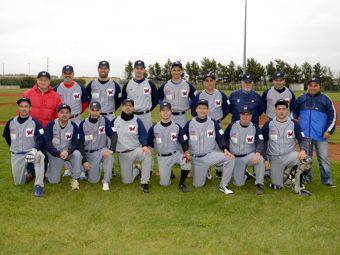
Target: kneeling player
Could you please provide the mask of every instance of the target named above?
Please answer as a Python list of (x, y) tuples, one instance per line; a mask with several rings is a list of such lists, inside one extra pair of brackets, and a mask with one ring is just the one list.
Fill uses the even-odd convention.
[(47, 176), (50, 183), (54, 184), (60, 182), (61, 176), (61, 172), (64, 162), (70, 162), (72, 167), (70, 168), (72, 178), (71, 185), (73, 190), (79, 189), (78, 177), (80, 177), (81, 169), (81, 160), (82, 160), (80, 152), (78, 150), (78, 128), (76, 124), (69, 119), (71, 114), (71, 107), (65, 104), (61, 104), (58, 109), (58, 119), (52, 121), (46, 126), (45, 131), (45, 147), (47, 151), (49, 163), (47, 171)]
[(256, 194), (261, 195), (263, 194), (263, 187), (265, 167), (264, 166), (264, 160), (261, 155), (264, 151), (264, 141), (259, 127), (251, 122), (252, 117), (252, 113), (249, 107), (244, 107), (240, 112), (240, 120), (230, 123), (225, 132), (225, 136), (229, 150), (235, 157), (235, 165), (233, 170), (234, 186), (243, 186), (246, 180), (245, 176), (246, 170), (248, 166), (254, 166), (256, 178), (255, 184), (256, 188)]
[(118, 133), (117, 150), (119, 167), (120, 165), (121, 182), (125, 184), (133, 183), (134, 180), (140, 173), (138, 169), (133, 167), (135, 161), (142, 161), (141, 174), (141, 188), (145, 193), (149, 193), (149, 183), (152, 161), (152, 157), (147, 142), (147, 133), (142, 121), (134, 115), (134, 101), (131, 99), (124, 99), (122, 105), (122, 114), (112, 121), (113, 129)]
[[(115, 151), (115, 147), (117, 140), (117, 133), (113, 131), (110, 121), (105, 117), (101, 115), (101, 106), (99, 102), (94, 101), (89, 104), (89, 110), (90, 116), (79, 124), (79, 148), (83, 158), (82, 162), (84, 169), (88, 174), (88, 181), (91, 183), (98, 183), (101, 176), (101, 163), (103, 160), (104, 176), (102, 181), (103, 185), (102, 189), (105, 191), (109, 191), (109, 186), (112, 176), (112, 170), (114, 162), (113, 152)], [(110, 148), (108, 148), (108, 136), (111, 140)]]
[[(289, 111), (289, 106), (287, 101), (283, 100), (278, 100), (275, 104), (276, 117), (272, 120), (270, 120), (263, 126), (262, 131), (263, 136), (266, 143), (267, 151), (266, 167), (271, 169), (270, 177), (271, 181), (270, 187), (273, 189), (282, 189), (284, 182), (284, 173), (286, 168), (292, 167), (297, 165), (299, 161), (306, 158), (306, 148), (307, 146), (305, 137), (297, 121), (288, 117)], [(301, 149), (299, 153), (295, 150), (295, 140), (297, 140)]]
[[(167, 186), (171, 184), (171, 174), (172, 168), (175, 164), (179, 164), (181, 167), (181, 175), (179, 184), (179, 188), (184, 192), (188, 192), (189, 190), (184, 183), (190, 169), (190, 154), (187, 152), (188, 148), (187, 143), (185, 143), (181, 134), (182, 130), (180, 126), (176, 123), (171, 120), (171, 104), (167, 102), (163, 102), (160, 106), (160, 111), (161, 121), (151, 127), (148, 133), (148, 143), (150, 147), (155, 147), (158, 155), (158, 164), (160, 176), (160, 185)], [(184, 156), (180, 148), (181, 144), (184, 152), (185, 150)]]
[[(222, 165), (222, 176), (220, 184), (220, 191), (226, 194), (234, 193), (229, 189), (228, 184), (232, 176), (234, 165), (234, 156), (228, 151), (225, 139), (223, 135), (224, 133), (217, 121), (207, 117), (208, 113), (208, 101), (202, 99), (197, 102), (196, 108), (197, 116), (188, 122), (183, 129), (183, 139), (188, 141), (190, 150), (192, 155), (193, 175), (193, 185), (196, 187), (200, 187), (205, 184), (207, 173), (210, 166)], [(220, 150), (216, 150), (216, 142)]]
[(28, 162), (34, 164), (35, 174), (35, 196), (38, 197), (42, 196), (44, 184), (44, 156), (41, 151), (43, 149), (44, 143), (43, 134), (44, 132), (40, 123), (29, 115), (31, 107), (31, 102), (29, 98), (20, 98), (17, 102), (19, 110), (19, 116), (9, 120), (6, 124), (3, 134), (3, 136), (10, 147), (11, 155), (11, 161), (13, 178), (15, 185), (21, 185), (26, 183), (27, 171)]

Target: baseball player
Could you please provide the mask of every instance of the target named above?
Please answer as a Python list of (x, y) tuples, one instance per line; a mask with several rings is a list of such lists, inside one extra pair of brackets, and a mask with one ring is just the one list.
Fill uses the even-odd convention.
[(240, 120), (229, 124), (225, 132), (225, 138), (228, 146), (228, 150), (235, 156), (235, 162), (233, 171), (234, 185), (237, 186), (243, 186), (245, 183), (245, 178), (246, 168), (249, 166), (254, 166), (256, 178), (255, 185), (257, 195), (263, 195), (263, 189), (264, 175), (265, 169), (263, 157), (260, 155), (264, 153), (264, 140), (259, 126), (251, 122), (252, 116), (252, 112), (250, 107), (244, 106), (240, 113)]
[(247, 73), (242, 76), (241, 89), (232, 92), (229, 99), (231, 104), (232, 121), (235, 122), (240, 119), (240, 114), (244, 107), (248, 107), (252, 113), (252, 118), (251, 122), (254, 124), (259, 125), (259, 117), (263, 114), (264, 109), (261, 97), (258, 93), (253, 90), (254, 83), (252, 78), (250, 74)]
[[(224, 133), (217, 121), (208, 117), (209, 101), (202, 99), (197, 102), (196, 110), (197, 115), (184, 126), (183, 131), (183, 140), (188, 142), (192, 156), (193, 174), (193, 185), (196, 187), (200, 187), (204, 185), (209, 167), (217, 164), (223, 166), (223, 171), (219, 189), (222, 192), (226, 194), (231, 194), (234, 192), (228, 188), (228, 184), (232, 176), (235, 158), (227, 149), (226, 142), (224, 138)], [(219, 147), (222, 151), (216, 150), (216, 142)]]
[(142, 121), (134, 115), (134, 101), (131, 99), (124, 99), (122, 106), (122, 114), (112, 121), (113, 130), (117, 132), (118, 136), (117, 144), (118, 162), (120, 167), (121, 179), (122, 183), (127, 184), (133, 183), (134, 179), (140, 173), (138, 169), (133, 167), (134, 161), (141, 161), (141, 188), (145, 194), (149, 192), (149, 185), (148, 185), (150, 177), (152, 158), (147, 142), (147, 133)]
[(227, 116), (229, 112), (230, 102), (228, 98), (224, 92), (216, 89), (216, 77), (214, 73), (206, 73), (203, 78), (204, 90), (198, 93), (192, 103), (192, 116), (197, 116), (195, 109), (196, 103), (201, 99), (206, 99), (209, 103), (209, 111), (208, 116), (216, 120), (220, 123)]
[(137, 60), (134, 64), (134, 78), (130, 80), (123, 86), (122, 93), (122, 101), (128, 98), (134, 100), (134, 114), (142, 121), (144, 125), (146, 130), (148, 131), (152, 125), (152, 119), (151, 114), (152, 110), (156, 107), (158, 103), (158, 99), (157, 88), (153, 82), (145, 78), (145, 74), (146, 72), (145, 68), (145, 64), (142, 60)]
[[(160, 106), (160, 113), (161, 121), (152, 126), (149, 130), (148, 135), (148, 142), (149, 146), (153, 148), (155, 147), (157, 152), (158, 165), (160, 174), (160, 185), (167, 186), (171, 184), (171, 169), (175, 164), (179, 164), (181, 167), (181, 175), (179, 184), (179, 188), (184, 192), (188, 192), (189, 190), (184, 183), (188, 174), (190, 170), (190, 155), (188, 152), (188, 144), (183, 140), (182, 131), (181, 127), (178, 124), (171, 121), (171, 104), (167, 102), (163, 102)], [(185, 153), (182, 152), (181, 147)]]
[[(272, 120), (267, 121), (263, 127), (262, 132), (267, 149), (267, 154), (265, 163), (266, 167), (271, 169), (270, 175), (271, 181), (270, 188), (275, 189), (281, 189), (283, 186), (283, 178), (285, 169), (296, 165), (300, 162), (298, 161), (306, 158), (306, 148), (307, 146), (305, 137), (297, 121), (289, 117), (289, 103), (284, 99), (280, 99), (275, 104), (276, 113), (275, 113), (276, 117)], [(297, 140), (301, 149), (299, 153), (295, 150), (295, 140)]]
[(11, 162), (13, 178), (15, 185), (21, 185), (26, 183), (27, 165), (30, 163), (34, 164), (35, 174), (35, 197), (41, 197), (43, 193), (44, 181), (44, 156), (41, 151), (44, 145), (44, 139), (43, 137), (44, 131), (40, 123), (30, 116), (31, 102), (29, 98), (20, 98), (17, 102), (19, 113), (19, 115), (9, 120), (6, 124), (3, 135), (11, 151)]
[(58, 114), (58, 119), (52, 121), (46, 126), (44, 134), (45, 138), (45, 146), (48, 156), (49, 163), (47, 171), (47, 176), (50, 183), (54, 184), (60, 182), (61, 174), (62, 167), (65, 161), (69, 161), (71, 164), (71, 172), (72, 176), (71, 187), (73, 191), (79, 189), (79, 184), (77, 180), (80, 176), (81, 168), (81, 162), (82, 160), (81, 155), (78, 149), (78, 126), (74, 122), (70, 120), (71, 113), (72, 111), (70, 106), (65, 104), (59, 105)]
[(98, 71), (99, 75), (98, 79), (92, 81), (87, 85), (86, 89), (90, 103), (94, 101), (99, 102), (102, 108), (100, 113), (111, 121), (115, 116), (115, 111), (120, 107), (121, 101), (121, 90), (119, 85), (113, 80), (109, 78), (110, 64), (106, 61), (101, 61), (98, 65)]
[(283, 72), (282, 71), (278, 71), (274, 73), (273, 78), (273, 86), (270, 88), (264, 91), (262, 95), (262, 104), (263, 102), (264, 111), (267, 115), (267, 119), (273, 119), (275, 116), (276, 111), (275, 108), (275, 104), (278, 100), (283, 99), (287, 101), (289, 105), (289, 112), (294, 108), (295, 98), (295, 94), (287, 87), (285, 87), (285, 76)]
[(191, 101), (195, 99), (196, 91), (193, 85), (182, 79), (183, 72), (183, 68), (181, 63), (178, 61), (173, 63), (172, 62), (171, 70), (171, 74), (172, 78), (168, 81), (161, 85), (158, 91), (158, 96), (159, 100), (169, 102), (172, 106), (172, 121), (177, 122), (182, 128), (187, 122), (187, 117), (186, 113), (190, 106)]
[[(103, 160), (104, 176), (102, 181), (103, 185), (102, 189), (105, 191), (109, 191), (109, 186), (112, 176), (112, 170), (114, 162), (113, 151), (114, 153), (117, 140), (117, 133), (113, 131), (110, 121), (105, 117), (101, 115), (101, 106), (99, 102), (94, 101), (89, 104), (89, 110), (90, 116), (79, 124), (79, 146), (80, 152), (83, 158), (82, 163), (84, 169), (88, 174), (88, 181), (91, 183), (98, 183), (101, 175), (101, 163)], [(108, 137), (111, 139), (110, 148), (108, 145)]]
[[(85, 111), (88, 106), (88, 97), (87, 92), (85, 88), (82, 84), (77, 83), (73, 80), (74, 78), (74, 71), (73, 66), (67, 65), (62, 68), (62, 74), (64, 81), (56, 86), (54, 89), (58, 94), (63, 104), (69, 105), (71, 108), (71, 114), (70, 118), (78, 127), (81, 121), (81, 114)], [(71, 176), (71, 170), (72, 172), (71, 166), (69, 161), (65, 161), (65, 165), (67, 169), (66, 169), (63, 176)], [(79, 179), (87, 179), (83, 170)]]

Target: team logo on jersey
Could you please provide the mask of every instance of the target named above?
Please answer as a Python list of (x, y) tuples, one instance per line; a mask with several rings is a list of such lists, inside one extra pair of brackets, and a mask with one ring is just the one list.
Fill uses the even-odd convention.
[(171, 133), (171, 141), (177, 141), (177, 133)]
[(253, 144), (254, 142), (254, 136), (246, 136), (246, 143), (249, 144)]
[(105, 134), (105, 127), (103, 126), (99, 126), (98, 130), (98, 134)]
[(107, 89), (107, 96), (113, 96), (114, 94), (114, 89)]
[(66, 140), (71, 140), (72, 136), (72, 133), (70, 132), (66, 133), (65, 134)]
[(188, 97), (188, 90), (181, 90), (181, 93), (182, 97)]
[(144, 94), (147, 95), (145, 94), (150, 94), (151, 90), (150, 88), (144, 87), (143, 90)]
[(31, 128), (27, 129), (26, 130), (26, 137), (33, 137), (34, 135), (34, 129), (33, 128), (29, 129)]
[(73, 99), (76, 100), (80, 100), (80, 93), (73, 93)]
[(128, 132), (131, 133), (136, 133), (136, 125), (129, 125), (128, 128)]
[(207, 130), (207, 136), (208, 138), (212, 138), (214, 135), (214, 131), (212, 130)]
[(216, 107), (220, 107), (221, 105), (221, 100), (220, 99), (216, 99), (215, 101), (215, 105)]
[(293, 138), (294, 133), (293, 130), (287, 130), (287, 138)]

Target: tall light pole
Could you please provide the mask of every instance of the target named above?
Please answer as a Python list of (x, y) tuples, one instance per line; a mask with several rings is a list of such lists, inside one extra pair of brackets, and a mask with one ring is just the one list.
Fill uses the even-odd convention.
[(28, 75), (30, 75), (30, 67), (31, 63), (29, 61), (28, 66)]
[(49, 57), (47, 57), (46, 70), (48, 73), (49, 65)]
[(5, 69), (5, 63), (2, 63), (2, 74), (4, 77)]
[(243, 57), (243, 73), (246, 73), (246, 47), (247, 31), (247, 0), (245, 0), (245, 8), (244, 25), (244, 40)]

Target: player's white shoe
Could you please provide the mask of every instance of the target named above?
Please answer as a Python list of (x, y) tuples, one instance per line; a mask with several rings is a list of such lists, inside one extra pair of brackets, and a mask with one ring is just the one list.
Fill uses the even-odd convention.
[(105, 191), (109, 191), (109, 184), (106, 182), (104, 182), (103, 185), (102, 190)]
[(224, 187), (219, 187), (219, 190), (227, 195), (229, 194), (233, 194), (233, 191), (229, 189), (230, 188), (226, 186)]
[(71, 185), (72, 190), (79, 190), (79, 182), (77, 180), (73, 179), (72, 178)]
[(67, 169), (66, 169), (63, 175), (63, 177), (70, 177), (71, 176), (71, 172)]
[(86, 175), (84, 171), (82, 171), (79, 178), (81, 180), (86, 180), (87, 179)]

